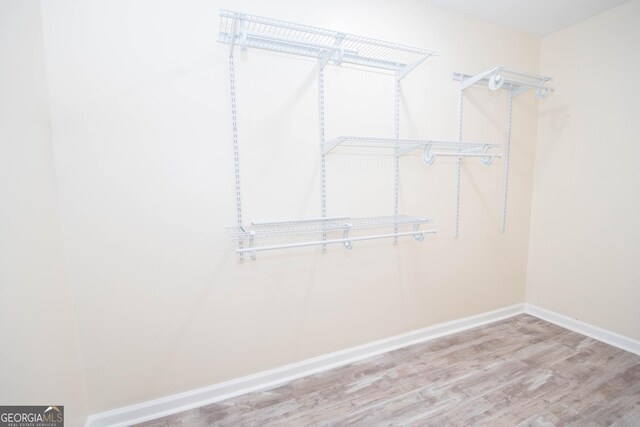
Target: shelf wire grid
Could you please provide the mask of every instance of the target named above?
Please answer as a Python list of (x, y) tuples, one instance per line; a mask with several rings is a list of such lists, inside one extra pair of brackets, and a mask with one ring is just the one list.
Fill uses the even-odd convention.
[(541, 81), (545, 82), (552, 81), (552, 77), (535, 73), (530, 72), (507, 66), (503, 65), (499, 65), (500, 70), (501, 72), (510, 74), (539, 82)]
[(233, 46), (250, 47), (309, 57), (320, 58), (329, 54), (335, 64), (346, 63), (397, 71), (405, 67), (411, 68), (431, 56), (438, 55), (435, 51), (326, 29), (227, 10), (221, 10), (219, 41)]

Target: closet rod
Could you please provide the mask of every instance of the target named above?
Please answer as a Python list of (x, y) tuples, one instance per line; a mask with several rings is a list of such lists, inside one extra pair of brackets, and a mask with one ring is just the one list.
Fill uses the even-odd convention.
[(236, 249), (236, 253), (248, 253), (262, 251), (274, 250), (318, 245), (342, 243), (347, 243), (355, 241), (360, 241), (407, 236), (413, 236), (417, 240), (422, 240), (424, 234), (432, 234), (436, 233), (436, 230), (422, 230), (416, 231), (383, 234), (377, 235), (357, 237), (324, 240), (287, 244), (263, 246)]

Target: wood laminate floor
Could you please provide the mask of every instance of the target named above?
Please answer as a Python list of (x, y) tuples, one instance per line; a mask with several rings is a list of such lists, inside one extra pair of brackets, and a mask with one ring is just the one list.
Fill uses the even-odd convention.
[(342, 426), (346, 425), (375, 426), (382, 425), (451, 426), (640, 426), (640, 357), (527, 315), (520, 315), (503, 321), (398, 350), (325, 372), (299, 379), (273, 389), (253, 393), (141, 424), (146, 427), (185, 426)]

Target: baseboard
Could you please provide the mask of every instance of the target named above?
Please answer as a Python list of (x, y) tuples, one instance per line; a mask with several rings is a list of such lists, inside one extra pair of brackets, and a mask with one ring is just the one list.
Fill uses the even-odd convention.
[(524, 312), (524, 304), (518, 304), (508, 307), (436, 325), (318, 357), (214, 385), (90, 416), (84, 427), (127, 426), (169, 415), (220, 401), (247, 393), (270, 388), (306, 376), (331, 369), (404, 347), (420, 343), (508, 318)]
[(573, 318), (539, 307), (529, 304), (525, 304), (524, 311), (528, 314), (570, 330), (635, 354), (640, 355), (640, 341), (615, 333)]
[(162, 417), (213, 403), (251, 392), (267, 389), (299, 378), (321, 372), (394, 350), (456, 333), (525, 313), (624, 350), (640, 355), (640, 341), (597, 327), (576, 319), (530, 304), (518, 304), (508, 307), (435, 325), (425, 328), (306, 360), (210, 386), (90, 416), (84, 427), (122, 427)]

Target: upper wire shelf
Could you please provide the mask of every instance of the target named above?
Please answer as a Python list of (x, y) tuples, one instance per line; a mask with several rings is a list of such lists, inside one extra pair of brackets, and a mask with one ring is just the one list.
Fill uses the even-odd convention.
[[(342, 243), (347, 249), (351, 249), (354, 241), (359, 241), (406, 236), (411, 236), (418, 241), (424, 240), (425, 234), (431, 234), (437, 231), (432, 229), (418, 229), (421, 225), (434, 222), (426, 218), (403, 215), (387, 216), (354, 218), (348, 217), (316, 218), (282, 221), (253, 223), (249, 226), (237, 227), (232, 227), (228, 229), (232, 237), (237, 243), (241, 243), (236, 250), (237, 253), (249, 253), (254, 260), (256, 252), (308, 246)], [(359, 230), (368, 230), (386, 228), (394, 228), (392, 233), (370, 234), (351, 236), (351, 232)], [(288, 243), (281, 243), (257, 246), (255, 244), (256, 239), (288, 240)], [(308, 237), (314, 235), (318, 237), (309, 241)], [(340, 233), (337, 238), (331, 235), (336, 233)], [(407, 227), (406, 231), (398, 230)]]
[(438, 53), (431, 50), (354, 35), (321, 28), (226, 10), (221, 10), (219, 41), (230, 45), (231, 54), (236, 44), (243, 48), (252, 47), (319, 59), (322, 67), (330, 61), (337, 65), (345, 63), (394, 71), (398, 79), (402, 78), (410, 71), (430, 56), (434, 56)]
[(462, 88), (463, 90), (475, 84), (486, 84), (490, 90), (508, 89), (514, 97), (534, 88), (537, 98), (546, 98), (554, 89), (545, 85), (553, 79), (551, 77), (534, 73), (524, 71), (502, 65), (499, 65), (475, 76), (459, 73), (453, 73), (454, 80), (462, 81)]
[(322, 149), (325, 154), (339, 146), (354, 147), (379, 148), (390, 148), (397, 149), (397, 154), (402, 155), (410, 153), (416, 150), (424, 150), (422, 155), (424, 163), (431, 164), (435, 161), (436, 157), (442, 156), (465, 157), (479, 157), (482, 163), (486, 165), (492, 163), (493, 159), (502, 157), (501, 153), (494, 151), (500, 148), (500, 145), (480, 142), (462, 142), (435, 140), (362, 137), (348, 136), (341, 136), (325, 143)]

